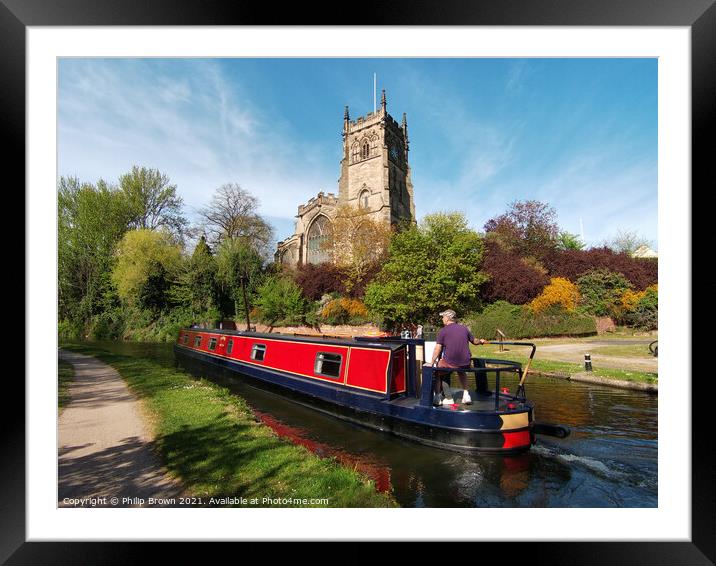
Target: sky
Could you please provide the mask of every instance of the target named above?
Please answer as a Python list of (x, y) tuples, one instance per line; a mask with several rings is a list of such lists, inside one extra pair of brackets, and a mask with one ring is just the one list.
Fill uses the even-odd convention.
[(176, 186), (191, 222), (221, 184), (236, 183), (259, 199), (259, 213), (274, 226), (277, 241), (292, 235), (298, 207), (320, 191), (337, 193), (344, 107), (348, 105), (352, 120), (373, 110), (375, 73), (379, 106), (381, 89), (386, 90), (388, 112), (399, 122), (407, 113), (412, 178), (417, 219), (438, 211), (462, 211), (473, 228), (481, 232), (486, 221), (507, 211), (513, 201), (538, 200), (555, 208), (560, 229), (582, 236), (587, 246), (596, 246), (624, 231), (635, 232), (657, 249), (657, 58), (450, 58), (170, 59), (152, 58), (62, 58), (58, 64), (58, 176), (77, 176), (82, 182), (116, 182), (135, 165), (161, 170)]

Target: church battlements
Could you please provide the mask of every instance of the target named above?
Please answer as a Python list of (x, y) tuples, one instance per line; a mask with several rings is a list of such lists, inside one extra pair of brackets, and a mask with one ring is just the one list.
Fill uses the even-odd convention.
[(333, 192), (325, 193), (321, 191), (316, 196), (311, 198), (304, 204), (298, 206), (298, 216), (301, 216), (316, 206), (325, 205), (336, 205), (338, 199)]

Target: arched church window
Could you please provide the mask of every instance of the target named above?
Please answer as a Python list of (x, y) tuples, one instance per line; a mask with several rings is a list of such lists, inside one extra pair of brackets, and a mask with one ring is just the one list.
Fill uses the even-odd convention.
[(378, 142), (379, 138), (377, 134), (373, 134), (370, 139), (370, 154), (374, 156), (378, 154)]
[(331, 224), (327, 217), (323, 215), (319, 215), (313, 222), (309, 228), (307, 237), (308, 243), (307, 257), (308, 263), (316, 264), (329, 261), (330, 256), (326, 248), (331, 232)]
[(360, 147), (358, 142), (355, 142), (352, 146), (352, 162), (356, 163), (359, 159), (360, 153)]
[(366, 140), (362, 143), (361, 150), (361, 158), (364, 159), (368, 158), (370, 155), (370, 148), (369, 144), (367, 140)]

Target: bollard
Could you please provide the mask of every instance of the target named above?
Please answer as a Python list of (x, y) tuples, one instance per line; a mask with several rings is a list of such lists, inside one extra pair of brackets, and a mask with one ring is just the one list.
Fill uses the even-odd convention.
[(590, 372), (592, 371), (592, 365), (591, 358), (590, 354), (586, 353), (584, 357), (584, 361), (585, 371)]

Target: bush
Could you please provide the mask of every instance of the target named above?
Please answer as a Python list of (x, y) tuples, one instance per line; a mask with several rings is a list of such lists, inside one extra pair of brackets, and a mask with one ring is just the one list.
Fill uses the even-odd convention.
[(320, 315), (324, 323), (333, 325), (338, 324), (362, 324), (369, 321), (368, 314), (365, 304), (359, 300), (343, 297), (345, 298), (334, 299), (326, 303), (320, 310)]
[(624, 312), (620, 319), (620, 323), (645, 330), (654, 330), (658, 328), (658, 289), (657, 285), (652, 285), (645, 290), (639, 293), (625, 292), (622, 298), (622, 305)]
[(272, 276), (267, 278), (258, 290), (257, 296), (255, 301), (259, 319), (263, 322), (272, 326), (281, 323), (288, 325), (301, 323), (308, 307), (307, 301), (303, 297), (300, 287), (289, 278)]
[(323, 263), (321, 264), (307, 264), (297, 267), (292, 273), (294, 281), (301, 289), (304, 296), (312, 301), (318, 301), (324, 294), (334, 292), (343, 293), (344, 289), (341, 272), (336, 266), (330, 263)]
[(549, 284), (549, 278), (538, 268), (515, 253), (508, 251), (496, 242), (487, 240), (485, 244), (485, 252), (483, 270), (489, 276), (489, 280), (483, 286), (481, 292), (484, 302), (489, 304), (500, 300), (515, 304), (525, 304), (537, 297), (545, 286)]
[(557, 336), (591, 335), (596, 334), (596, 323), (593, 317), (577, 312), (563, 312), (555, 314), (535, 314), (525, 306), (511, 304), (504, 301), (499, 301), (483, 309), (483, 313), (466, 318), (466, 325), (470, 327), (475, 336), (490, 339), (496, 338), (498, 328), (511, 339)]
[(549, 312), (557, 314), (561, 311), (574, 312), (580, 299), (580, 293), (576, 286), (568, 280), (563, 278), (553, 278), (548, 286), (546, 286), (540, 295), (533, 300), (529, 305), (529, 309), (534, 313), (544, 313)]
[(83, 335), (82, 323), (75, 320), (61, 320), (58, 324), (58, 338), (61, 340), (70, 340), (70, 341), (82, 339)]
[(586, 273), (592, 270), (601, 269), (622, 274), (636, 290), (643, 290), (658, 282), (658, 263), (656, 259), (640, 258), (634, 258), (625, 253), (617, 253), (605, 247), (586, 250), (569, 250), (553, 251), (544, 260), (544, 264), (552, 277), (563, 277), (575, 282)]
[(125, 330), (126, 322), (123, 312), (118, 309), (106, 311), (93, 317), (92, 317), (89, 330), (89, 337), (93, 340), (114, 340), (121, 339)]
[(580, 305), (584, 312), (597, 316), (610, 316), (618, 320), (621, 314), (621, 298), (626, 290), (630, 289), (632, 285), (622, 274), (604, 269), (597, 269), (589, 271), (577, 280), (581, 298)]

